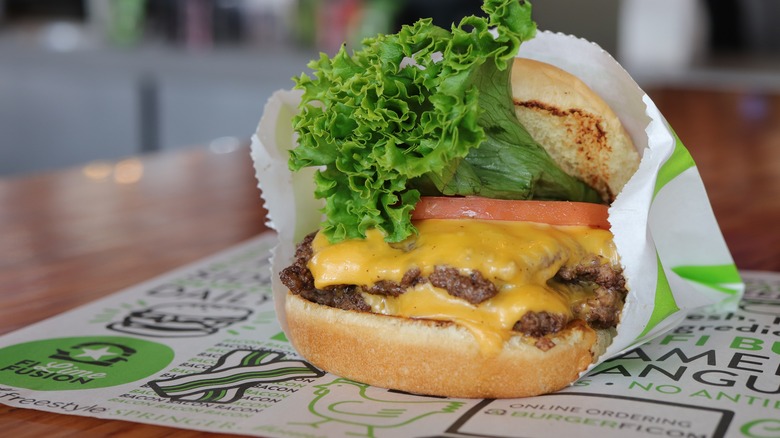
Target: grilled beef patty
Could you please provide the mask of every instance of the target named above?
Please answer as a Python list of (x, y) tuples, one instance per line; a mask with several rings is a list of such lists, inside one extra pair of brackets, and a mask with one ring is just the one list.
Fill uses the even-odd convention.
[[(419, 269), (413, 269), (405, 273), (400, 282), (382, 280), (368, 287), (353, 285), (338, 285), (315, 289), (313, 277), (307, 266), (313, 254), (311, 244), (316, 233), (311, 233), (297, 246), (294, 263), (280, 272), (280, 280), (291, 292), (317, 304), (348, 310), (370, 312), (371, 308), (362, 297), (363, 293), (396, 297), (415, 285), (427, 282), (438, 288), (444, 289), (451, 295), (476, 305), (495, 296), (499, 288), (477, 271), (465, 275), (455, 268), (447, 266), (436, 266), (429, 276), (422, 276)], [(573, 319), (582, 319), (595, 329), (605, 329), (617, 326), (627, 291), (621, 269), (601, 262), (596, 255), (580, 264), (561, 268), (552, 281), (570, 287), (583, 288), (591, 292), (591, 297), (574, 305), (572, 309)], [(515, 323), (513, 330), (538, 339), (561, 330), (571, 321), (567, 315), (545, 312), (528, 312)], [(546, 342), (537, 342), (537, 347), (544, 350), (551, 348)]]

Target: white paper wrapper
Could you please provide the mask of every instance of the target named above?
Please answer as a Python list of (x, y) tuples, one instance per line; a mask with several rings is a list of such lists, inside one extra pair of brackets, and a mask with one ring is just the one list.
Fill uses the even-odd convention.
[[(726, 310), (734, 307), (743, 293), (744, 287), (713, 214), (699, 174), (690, 156), (651, 100), (617, 62), (598, 46), (585, 40), (559, 34), (539, 32), (536, 38), (522, 44), (519, 55), (551, 63), (576, 75), (602, 96), (620, 117), (642, 157), (639, 168), (610, 208), (610, 222), (630, 290), (616, 338), (598, 363), (665, 332), (682, 320), (686, 313), (694, 309)], [(252, 142), (252, 154), (260, 187), (269, 213), (269, 225), (278, 231), (279, 243), (273, 253), (272, 269), (277, 273), (292, 262), (296, 244), (308, 233), (316, 229), (321, 221), (322, 202), (314, 199), (313, 169), (292, 174), (287, 167), (288, 151), (295, 141), (290, 119), (297, 110), (300, 93), (296, 91), (278, 91), (269, 100)], [(284, 306), (286, 292), (277, 275), (272, 275), (277, 314), (283, 330), (287, 330)]]

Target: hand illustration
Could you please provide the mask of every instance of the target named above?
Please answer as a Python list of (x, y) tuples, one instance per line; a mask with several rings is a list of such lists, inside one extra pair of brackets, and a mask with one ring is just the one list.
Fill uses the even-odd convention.
[(335, 422), (358, 426), (362, 433), (349, 434), (359, 436), (374, 437), (376, 428), (391, 429), (405, 425), (434, 414), (452, 413), (458, 410), (464, 403), (450, 400), (423, 400), (417, 401), (383, 400), (367, 395), (368, 385), (342, 378), (338, 378), (329, 383), (315, 386), (315, 397), (309, 405), (310, 412), (323, 419), (312, 423), (289, 423), (297, 425), (305, 425), (316, 428), (326, 423)]

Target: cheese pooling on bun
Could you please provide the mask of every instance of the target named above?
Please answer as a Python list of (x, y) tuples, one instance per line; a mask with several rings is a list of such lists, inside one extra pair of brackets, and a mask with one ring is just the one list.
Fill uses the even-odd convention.
[[(489, 19), (467, 18), (450, 33), (423, 21), (396, 34), (367, 41), (363, 52), (320, 59), (318, 79), (301, 78), (299, 85), (304, 91), (302, 110), (295, 123), (301, 139), (291, 155), (291, 167), (323, 166), (316, 176), (317, 196), (325, 200), (326, 221), (298, 244), (294, 260), (278, 275), (289, 291), (285, 299), (288, 338), (303, 357), (324, 370), (364, 383), (416, 393), (457, 397), (500, 398), (530, 396), (556, 391), (572, 383), (606, 348), (618, 325), (628, 289), (609, 228), (607, 207), (637, 167), (638, 155), (614, 112), (579, 79), (551, 65), (513, 57), (521, 41), (534, 36), (529, 3), (506, 0), (484, 3)], [(377, 64), (391, 73), (375, 76), (375, 66), (364, 59), (372, 49), (381, 55)], [(500, 38), (480, 36), (496, 25)], [(367, 70), (376, 80), (370, 83), (358, 79)], [(412, 67), (393, 64), (403, 58), (412, 58)], [(350, 70), (338, 80), (328, 76)]]

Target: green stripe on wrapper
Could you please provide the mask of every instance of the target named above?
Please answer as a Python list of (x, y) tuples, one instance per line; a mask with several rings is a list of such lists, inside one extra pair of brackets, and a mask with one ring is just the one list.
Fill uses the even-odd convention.
[(695, 282), (726, 294), (733, 295), (739, 293), (738, 289), (728, 285), (738, 284), (742, 282), (735, 264), (724, 264), (722, 265), (690, 265), (673, 267), (672, 271), (687, 280)]
[(653, 309), (651, 316), (645, 328), (638, 338), (644, 338), (648, 333), (668, 316), (680, 310), (672, 292), (662, 265), (660, 260), (657, 256), (658, 268), (658, 274), (656, 290)]
[(675, 139), (675, 145), (674, 150), (671, 156), (662, 166), (659, 170), (653, 195), (654, 198), (662, 187), (686, 170), (695, 166), (693, 159), (689, 152), (684, 146), (675, 132), (669, 127)]

